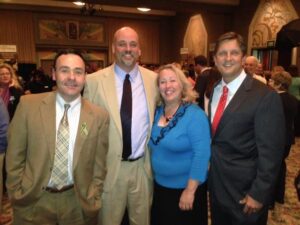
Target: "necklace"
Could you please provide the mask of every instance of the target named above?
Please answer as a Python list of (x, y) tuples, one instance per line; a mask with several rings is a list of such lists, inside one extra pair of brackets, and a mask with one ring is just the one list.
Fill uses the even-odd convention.
[(172, 115), (168, 116), (165, 115), (165, 106), (163, 109), (163, 115), (167, 123), (171, 120), (173, 120), (171, 119), (175, 116), (174, 115), (176, 115), (177, 112), (181, 105), (181, 103), (180, 103), (177, 108), (175, 112), (175, 113), (172, 114)]

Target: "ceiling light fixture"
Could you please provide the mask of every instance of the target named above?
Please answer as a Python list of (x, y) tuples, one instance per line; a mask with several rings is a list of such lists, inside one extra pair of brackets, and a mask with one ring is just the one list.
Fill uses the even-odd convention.
[(80, 1), (75, 1), (72, 3), (78, 6), (84, 6), (86, 4), (84, 2)]
[(142, 12), (147, 12), (151, 10), (150, 8), (144, 7), (138, 7), (137, 9)]

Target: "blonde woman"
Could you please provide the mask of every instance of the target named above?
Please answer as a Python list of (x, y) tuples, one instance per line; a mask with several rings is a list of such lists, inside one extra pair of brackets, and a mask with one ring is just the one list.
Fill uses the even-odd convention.
[(4, 64), (0, 64), (0, 95), (4, 102), (7, 108), (9, 113), (10, 118), (11, 120), (13, 116), (16, 108), (19, 102), (20, 97), (23, 93), (23, 90), (19, 82), (15, 73), (14, 69), (8, 64), (2, 63)]
[(180, 225), (184, 224), (193, 225), (207, 225), (207, 209), (206, 182), (209, 158), (210, 158), (210, 130), (208, 120), (204, 112), (194, 103), (197, 96), (183, 72), (174, 65), (169, 64), (161, 67), (158, 71), (158, 81), (157, 83), (160, 95), (160, 100), (156, 112), (149, 145), (151, 149), (152, 163), (154, 178), (154, 194), (152, 210), (152, 225)]

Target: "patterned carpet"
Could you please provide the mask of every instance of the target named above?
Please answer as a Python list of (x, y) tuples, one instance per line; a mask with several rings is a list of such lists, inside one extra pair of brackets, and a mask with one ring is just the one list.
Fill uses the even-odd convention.
[[(295, 145), (293, 145), (289, 156), (287, 160), (287, 173), (286, 190), (285, 203), (284, 205), (276, 204), (274, 210), (270, 211), (269, 216), (268, 225), (300, 225), (300, 202), (298, 202), (297, 196), (294, 185), (294, 179), (297, 173), (300, 168), (300, 137), (298, 137)], [(6, 195), (3, 198), (3, 212), (0, 218), (0, 225), (12, 225), (12, 212), (9, 200)]]

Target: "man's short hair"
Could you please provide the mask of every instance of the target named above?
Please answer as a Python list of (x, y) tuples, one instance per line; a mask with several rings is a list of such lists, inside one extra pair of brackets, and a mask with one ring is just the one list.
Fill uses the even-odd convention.
[(201, 66), (207, 66), (208, 62), (207, 63), (207, 58), (203, 55), (199, 55), (195, 57), (194, 60), (196, 66), (197, 64)]
[(246, 45), (243, 38), (240, 34), (233, 32), (227, 32), (220, 36), (217, 41), (216, 44), (214, 51), (214, 54), (215, 56), (220, 46), (224, 41), (235, 40), (237, 41), (240, 48), (244, 56), (245, 55), (247, 50)]
[(53, 66), (54, 70), (56, 68), (56, 64), (57, 60), (61, 55), (65, 55), (72, 54), (79, 56), (83, 61), (86, 66), (86, 61), (82, 55), (80, 51), (73, 49), (61, 49), (63, 50), (59, 50), (54, 59)]

